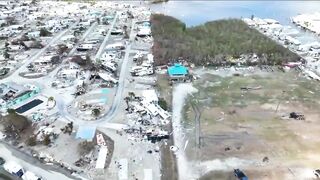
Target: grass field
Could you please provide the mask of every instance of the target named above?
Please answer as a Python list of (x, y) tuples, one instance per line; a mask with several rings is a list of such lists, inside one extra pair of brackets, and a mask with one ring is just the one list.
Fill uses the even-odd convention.
[[(242, 159), (249, 160), (262, 166), (258, 168), (249, 164), (234, 168), (242, 168), (251, 175), (252, 179), (260, 179), (262, 174), (268, 174), (267, 169), (271, 167), (280, 167), (272, 173), (274, 174), (265, 175), (264, 179), (288, 179), (292, 178), (292, 172), (288, 172), (288, 169), (299, 170), (312, 169), (320, 166), (320, 161), (315, 157), (320, 149), (320, 141), (318, 137), (320, 134), (320, 110), (318, 109), (320, 101), (320, 83), (305, 78), (295, 71), (291, 71), (286, 73), (277, 71), (270, 73), (254, 73), (250, 75), (242, 76), (230, 76), (224, 77), (208, 73), (203, 74), (200, 79), (193, 83), (196, 88), (201, 90), (190, 99), (184, 109), (185, 125), (186, 131), (188, 135), (189, 144), (187, 150), (188, 157), (192, 161), (208, 161), (216, 159), (222, 160), (235, 157)], [(197, 105), (201, 111), (201, 147), (199, 150), (195, 144), (195, 130), (194, 113), (190, 105), (192, 103)], [(207, 179), (223, 176), (227, 180), (230, 176), (233, 167), (230, 164), (230, 169), (223, 171), (213, 171), (202, 178)], [(290, 112), (298, 112), (305, 115), (305, 120), (296, 120), (287, 118)], [(262, 159), (267, 156), (271, 161), (263, 164)], [(257, 88), (253, 90), (241, 90), (245, 87)]]

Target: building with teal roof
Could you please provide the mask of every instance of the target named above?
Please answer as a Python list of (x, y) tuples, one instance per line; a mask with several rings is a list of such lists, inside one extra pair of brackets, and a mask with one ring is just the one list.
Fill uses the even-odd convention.
[(170, 80), (182, 80), (186, 78), (188, 74), (188, 68), (182, 65), (183, 64), (175, 63), (174, 65), (169, 67), (168, 70), (168, 74), (170, 78)]

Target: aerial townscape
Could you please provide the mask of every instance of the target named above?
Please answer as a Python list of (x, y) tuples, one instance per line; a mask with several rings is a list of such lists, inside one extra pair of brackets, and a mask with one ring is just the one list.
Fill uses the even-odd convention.
[(138, 0), (130, 1), (77, 0), (0, 0), (0, 180), (197, 180), (305, 180), (320, 179), (320, 105), (320, 2), (285, 1), (281, 2), (235, 1), (229, 2), (207, 1)]

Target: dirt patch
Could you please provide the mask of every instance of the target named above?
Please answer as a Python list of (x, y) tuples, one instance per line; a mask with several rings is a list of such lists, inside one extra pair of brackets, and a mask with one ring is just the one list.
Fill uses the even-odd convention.
[(165, 102), (166, 101), (169, 108), (168, 110), (170, 111), (172, 106), (172, 86), (170, 86), (167, 75), (165, 74), (157, 74), (157, 83), (156, 88), (160, 94), (160, 98), (164, 98)]
[[(114, 142), (110, 137), (103, 133), (99, 131), (99, 134), (100, 132), (103, 136), (105, 141), (106, 141), (106, 145), (108, 148), (108, 154), (106, 159), (105, 168), (105, 169), (109, 169), (108, 168), (110, 165), (112, 158), (114, 150)], [(95, 140), (96, 142), (96, 137)]]
[[(170, 146), (174, 145), (173, 135), (171, 133), (170, 137), (166, 143), (162, 143), (160, 147), (161, 163), (161, 175), (162, 173), (161, 179), (164, 180), (170, 179), (175, 180), (179, 179), (178, 178), (176, 158), (175, 154), (170, 150)], [(160, 94), (160, 98), (162, 98), (166, 101), (168, 109), (169, 110), (173, 109), (172, 108), (172, 88), (169, 83), (168, 80), (167, 76), (164, 74), (157, 74), (157, 84), (156, 88)], [(165, 128), (166, 131), (171, 132), (172, 132), (172, 122), (170, 122)]]
[[(161, 171), (162, 177), (161, 175), (161, 180), (169, 180), (167, 179), (174, 180), (178, 180), (177, 166), (176, 161), (176, 157), (174, 153), (170, 150), (170, 146), (173, 146), (174, 144), (172, 135), (170, 135), (170, 137), (166, 143), (162, 143), (160, 147), (161, 159)], [(172, 132), (172, 123), (171, 123), (167, 125), (167, 130), (171, 130), (168, 132)]]
[[(320, 112), (317, 108), (320, 101), (320, 85), (316, 82), (308, 80), (295, 71), (285, 73), (275, 72), (263, 75), (237, 76), (232, 76), (222, 77), (210, 74), (204, 74), (201, 79), (194, 83), (197, 89), (202, 89), (188, 102), (196, 104), (200, 107), (201, 111), (200, 126), (200, 149), (196, 144), (196, 133), (194, 117), (195, 114), (189, 104), (184, 107), (185, 115), (185, 120), (184, 124), (189, 142), (186, 152), (189, 161), (196, 163), (211, 162), (206, 166), (208, 171), (214, 160), (221, 160), (227, 169), (220, 171), (215, 167), (211, 167), (216, 170), (205, 175), (201, 179), (234, 179), (232, 172), (233, 168), (242, 168), (250, 179), (291, 179), (297, 177), (304, 180), (313, 176), (312, 169), (316, 169), (320, 163), (315, 155), (319, 152), (320, 142), (317, 137), (320, 135)], [(305, 120), (297, 120), (288, 117), (291, 112), (298, 112), (305, 116)], [(227, 164), (226, 161), (230, 158), (238, 158), (248, 163), (238, 164)], [(270, 167), (277, 167), (277, 170), (271, 170)], [(263, 160), (267, 158), (268, 162)]]

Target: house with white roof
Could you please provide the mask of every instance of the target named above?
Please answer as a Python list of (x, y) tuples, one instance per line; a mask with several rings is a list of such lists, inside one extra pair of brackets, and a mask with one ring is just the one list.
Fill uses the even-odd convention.
[(27, 35), (29, 38), (36, 38), (40, 37), (40, 31), (30, 31), (32, 32), (28, 32)]

